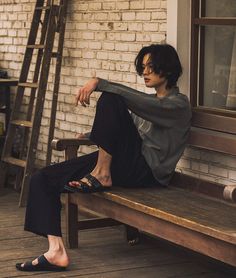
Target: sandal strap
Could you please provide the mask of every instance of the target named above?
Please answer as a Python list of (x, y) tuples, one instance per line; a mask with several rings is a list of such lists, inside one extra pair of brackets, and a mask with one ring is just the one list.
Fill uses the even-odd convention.
[(90, 174), (86, 175), (85, 178), (87, 178), (93, 188), (97, 189), (103, 187), (103, 186), (98, 179), (93, 176)]
[(90, 192), (90, 188), (93, 187), (87, 184), (87, 183), (80, 180), (79, 182), (80, 184), (77, 188), (81, 191), (86, 192)]

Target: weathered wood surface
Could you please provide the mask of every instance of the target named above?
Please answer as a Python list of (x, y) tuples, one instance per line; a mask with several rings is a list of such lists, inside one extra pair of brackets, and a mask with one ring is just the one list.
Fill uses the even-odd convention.
[[(121, 204), (144, 213), (179, 225), (223, 240), (232, 243), (236, 244), (236, 218), (235, 213), (236, 209), (236, 205), (213, 199), (200, 194), (173, 187), (169, 187), (168, 189), (157, 188), (140, 189), (134, 190), (130, 189), (115, 188), (110, 192), (95, 194), (99, 197), (111, 200), (116, 203)], [(75, 198), (80, 197), (75, 195)]]
[(26, 273), (15, 270), (15, 263), (31, 259), (46, 251), (47, 247), (47, 243), (45, 239), (23, 231), (24, 212), (25, 208), (18, 208), (18, 194), (7, 189), (0, 198), (0, 277), (59, 277), (114, 278), (133, 277), (137, 278), (176, 277), (226, 278), (231, 277), (235, 277), (226, 266), (219, 265), (209, 261), (204, 257), (197, 257), (192, 253), (160, 240), (144, 237), (141, 244), (132, 247), (127, 244), (123, 237), (122, 227), (98, 229), (80, 232), (80, 236), (79, 249), (68, 250), (71, 260), (69, 270), (63, 273)]

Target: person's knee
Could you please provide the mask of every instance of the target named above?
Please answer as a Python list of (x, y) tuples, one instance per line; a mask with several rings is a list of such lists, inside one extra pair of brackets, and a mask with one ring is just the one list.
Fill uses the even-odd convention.
[(118, 95), (117, 95), (110, 93), (102, 93), (97, 103), (97, 106), (102, 107), (107, 106), (116, 105), (121, 101), (121, 97)]

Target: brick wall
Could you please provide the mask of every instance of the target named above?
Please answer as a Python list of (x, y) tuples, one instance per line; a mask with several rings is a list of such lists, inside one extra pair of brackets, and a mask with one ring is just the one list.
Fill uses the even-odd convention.
[[(96, 76), (123, 83), (138, 89), (144, 89), (143, 81), (136, 76), (133, 63), (138, 50), (143, 46), (155, 42), (160, 42), (165, 39), (166, 27), (166, 1), (106, 1), (75, 1), (69, 1), (69, 9), (66, 28), (64, 54), (56, 124), (55, 137), (74, 137), (77, 132), (85, 132), (89, 130), (93, 122), (94, 110), (99, 93), (95, 93), (88, 108), (74, 106), (74, 97), (77, 88), (85, 83), (89, 78)], [(10, 77), (18, 77), (24, 53), (35, 1), (15, 0), (15, 6), (6, 1), (0, 2), (0, 67), (8, 70)], [(49, 78), (49, 83), (41, 129), (37, 156), (39, 163), (43, 164), (47, 143), (48, 126), (49, 122), (52, 81), (54, 77), (52, 73)], [(63, 159), (63, 153), (53, 153), (53, 161), (59, 161)], [(88, 150), (82, 149), (82, 153)], [(51, 67), (53, 71), (54, 62)]]
[[(142, 46), (164, 41), (166, 33), (166, 0), (140, 0), (121, 1), (109, 0), (88, 1), (70, 0), (67, 21), (63, 62), (55, 134), (57, 138), (74, 137), (77, 132), (85, 132), (89, 130), (92, 124), (96, 103), (99, 93), (93, 95), (90, 107), (74, 107), (74, 97), (77, 88), (85, 83), (89, 78), (96, 76), (125, 84), (138, 89), (146, 91), (142, 79), (138, 77), (135, 72), (133, 62), (137, 53)], [(29, 28), (35, 1), (29, 0), (0, 1), (0, 68), (7, 69), (11, 77), (18, 77), (25, 48)], [(188, 148), (178, 164), (177, 170), (199, 177), (228, 183), (236, 179), (236, 172), (233, 166), (236, 159), (230, 157), (217, 154), (213, 152), (205, 152)], [(52, 73), (49, 77), (49, 83), (41, 129), (37, 155), (38, 163), (43, 165), (47, 146), (47, 138), (50, 113), (52, 81), (54, 77)], [(63, 161), (63, 154), (59, 152), (53, 152), (53, 161)], [(84, 147), (81, 151), (85, 153), (93, 149)]]

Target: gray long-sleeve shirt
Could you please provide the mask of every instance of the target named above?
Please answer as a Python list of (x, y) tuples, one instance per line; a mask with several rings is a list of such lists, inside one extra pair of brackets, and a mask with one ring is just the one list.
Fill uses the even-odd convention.
[(120, 84), (107, 81), (108, 80), (100, 79), (99, 80), (96, 90), (99, 91), (117, 94), (121, 96), (130, 110), (135, 124), (142, 139), (142, 152), (149, 166), (152, 170), (154, 176), (158, 182), (164, 185), (168, 184), (174, 172), (176, 165), (182, 154), (186, 145), (190, 129), (191, 113), (190, 105), (187, 97), (179, 92), (178, 87), (171, 89), (169, 94), (163, 98), (159, 98), (154, 94), (147, 94)]

